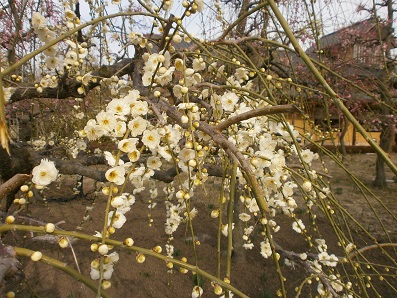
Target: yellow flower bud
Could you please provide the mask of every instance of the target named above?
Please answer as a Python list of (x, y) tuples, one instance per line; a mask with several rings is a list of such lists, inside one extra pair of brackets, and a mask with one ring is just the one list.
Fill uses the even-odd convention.
[(160, 246), (155, 246), (153, 249), (153, 251), (157, 253), (161, 253), (162, 251), (162, 247)]
[(61, 237), (58, 242), (58, 243), (61, 248), (65, 248), (68, 247), (69, 243), (67, 239), (68, 238), (62, 237)]
[(180, 267), (179, 271), (184, 274), (186, 274), (188, 271), (186, 268)]
[(98, 248), (98, 252), (102, 255), (104, 255), (108, 253), (109, 249), (107, 245), (105, 244), (101, 244)]
[(14, 223), (15, 219), (15, 217), (11, 215), (9, 216), (7, 216), (5, 222), (7, 223), (5, 224), (10, 224)]
[(96, 259), (91, 262), (91, 267), (94, 269), (98, 269), (100, 267), (100, 263), (98, 259)]
[(55, 229), (55, 225), (52, 223), (47, 223), (45, 227), (45, 231), (48, 233), (53, 233)]
[(94, 252), (98, 251), (98, 244), (96, 243), (92, 243), (94, 244), (91, 244), (90, 248), (92, 252)]
[(39, 251), (35, 251), (31, 256), (31, 260), (36, 262), (40, 260), (42, 257), (42, 253)]
[(109, 191), (109, 187), (105, 187), (103, 188), (102, 189), (102, 193), (107, 196), (108, 194), (109, 196), (110, 189)]
[(103, 280), (102, 283), (101, 287), (105, 290), (110, 288), (111, 286), (111, 282), (107, 280)]
[(133, 246), (134, 242), (135, 241), (131, 238), (127, 238), (124, 240), (124, 244), (128, 247), (129, 247)]
[(23, 192), (27, 192), (29, 189), (28, 185), (22, 185), (20, 188), (21, 191)]
[(214, 286), (214, 293), (217, 295), (221, 295), (223, 292), (223, 290), (221, 286), (217, 284)]
[(138, 263), (142, 263), (145, 262), (145, 255), (143, 253), (139, 253), (136, 255), (136, 259)]

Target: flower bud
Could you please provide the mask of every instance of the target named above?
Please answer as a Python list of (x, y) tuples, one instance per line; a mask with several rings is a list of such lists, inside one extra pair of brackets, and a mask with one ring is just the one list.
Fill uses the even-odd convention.
[(92, 243), (94, 244), (91, 244), (90, 248), (92, 252), (94, 252), (98, 251), (98, 244), (96, 243)]
[(42, 257), (42, 253), (39, 251), (35, 251), (31, 256), (31, 260), (36, 262), (40, 260)]
[(161, 246), (155, 246), (153, 249), (153, 251), (160, 254), (162, 251), (162, 250)]
[(139, 253), (136, 255), (136, 259), (138, 263), (142, 263), (145, 262), (145, 255), (143, 253)]
[(15, 217), (11, 215), (9, 216), (7, 216), (5, 220), (6, 224), (10, 224), (14, 223), (15, 219)]
[(68, 247), (69, 244), (67, 238), (63, 237), (61, 237), (58, 242), (58, 243), (61, 248), (65, 248)]
[(101, 244), (98, 248), (98, 252), (102, 255), (103, 255), (107, 254), (109, 250), (107, 245), (105, 244)]
[(55, 229), (55, 225), (52, 223), (47, 223), (45, 227), (46, 234), (47, 233), (53, 233)]
[(211, 217), (214, 218), (218, 218), (219, 217), (219, 213), (220, 213), (218, 209), (214, 209), (216, 210), (212, 210), (211, 213)]
[(124, 244), (128, 247), (129, 247), (133, 246), (134, 242), (135, 241), (131, 238), (127, 238), (124, 240)]
[(23, 192), (27, 192), (29, 189), (28, 185), (22, 185), (20, 188), (21, 191)]
[(101, 285), (102, 289), (103, 289), (105, 290), (110, 288), (111, 286), (111, 282), (107, 280), (103, 280)]

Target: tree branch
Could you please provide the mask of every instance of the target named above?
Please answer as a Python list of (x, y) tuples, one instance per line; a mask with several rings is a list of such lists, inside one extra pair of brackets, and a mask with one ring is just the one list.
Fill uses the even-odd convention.
[[(11, 96), (9, 103), (20, 101), (29, 98), (51, 98), (64, 99), (70, 97), (82, 98), (86, 96), (85, 94), (80, 94), (76, 91), (82, 84), (77, 80), (70, 78), (66, 78), (55, 88), (44, 88), (42, 92), (38, 92), (34, 84), (27, 84), (17, 87)], [(137, 58), (125, 58), (114, 64), (109, 66), (101, 66), (98, 70), (91, 73), (93, 77), (97, 78), (97, 82), (91, 82), (86, 88), (86, 92), (100, 85), (100, 81), (104, 78), (109, 78), (115, 75), (121, 76), (128, 74), (133, 73), (136, 60), (142, 57)]]
[(283, 113), (291, 113), (295, 112), (300, 111), (298, 107), (295, 105), (288, 104), (290, 105), (288, 105), (268, 106), (243, 113), (229, 118), (223, 121), (214, 128), (220, 131), (221, 131), (225, 129), (234, 124), (240, 123), (242, 121), (257, 117), (268, 115)]
[(29, 179), (30, 175), (24, 174), (17, 174), (12, 177), (12, 178), (8, 180), (4, 183), (0, 185), (0, 203), (4, 197), (5, 198), (8, 194), (12, 192), (16, 189), (18, 188), (25, 183), (25, 181)]

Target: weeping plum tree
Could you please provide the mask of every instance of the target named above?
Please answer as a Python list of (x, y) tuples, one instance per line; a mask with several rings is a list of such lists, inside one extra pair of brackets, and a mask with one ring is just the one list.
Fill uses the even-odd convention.
[[(116, 295), (122, 289), (112, 286), (112, 274), (116, 274), (119, 257), (132, 262), (129, 252), (136, 252), (135, 262), (143, 263), (148, 257), (165, 261), (164, 272), (193, 272), (192, 297), (204, 296), (206, 290), (229, 298), (233, 294), (248, 297), (234, 285), (239, 270), (232, 265), (233, 253), (258, 247), (263, 258), (272, 260), (274, 271), (278, 278), (277, 296), (288, 297), (294, 290), (299, 297), (313, 291), (321, 296), (370, 297), (383, 290), (366, 274), (367, 250), (382, 252), (390, 267), (396, 269), (395, 252), (387, 249), (396, 245), (385, 228), (386, 243), (379, 244), (378, 240), (336, 200), (327, 180), (311, 167), (319, 155), (300, 145), (297, 137), (305, 139), (337, 161), (333, 155), (298, 131), (287, 120), (292, 113), (307, 119), (308, 115), (304, 102), (306, 94), (321, 93), (324, 99), (331, 101), (367, 140), (396, 174), (396, 168), (381, 148), (372, 140), (335, 91), (300, 45), (302, 33), (294, 22), (294, 32), (277, 5), (274, 0), (255, 2), (245, 1), (237, 19), (230, 21), (224, 11), (227, 7), (216, 1), (211, 5), (200, 0), (182, 2), (178, 9), (172, 1), (127, 3), (115, 1), (108, 5), (119, 12), (107, 14), (107, 7), (88, 2), (91, 20), (85, 22), (79, 14), (78, 1), (64, 2), (58, 18), (50, 19), (45, 15), (47, 2), (38, 2), (36, 11), (21, 11), (17, 33), (30, 39), (15, 39), (22, 45), (29, 41), (33, 45), (31, 50), (14, 46), (16, 62), (3, 64), (0, 76), (0, 134), (3, 151), (1, 156), (3, 179), (7, 181), (0, 186), (0, 196), (12, 195), (10, 211), (0, 231), (27, 231), (55, 236), (61, 249), (69, 246), (69, 236), (87, 241), (87, 249), (96, 254), (88, 265), (89, 277), (49, 256), (28, 247), (7, 246), (2, 261), (16, 255), (29, 257), (34, 262), (41, 261), (60, 269), (83, 283), (101, 297)], [(59, 173), (86, 176), (105, 183), (96, 195), (106, 198), (102, 224), (94, 236), (82, 231), (65, 231), (43, 218), (38, 226), (21, 224), (21, 215), (31, 202), (34, 189), (42, 190), (56, 180)], [(150, 191), (149, 209), (161, 201), (165, 207), (164, 231), (168, 241), (151, 248), (134, 245), (134, 234), (121, 240), (118, 235), (128, 221), (134, 221), (134, 200), (147, 187)], [(198, 192), (207, 190), (210, 176), (219, 177), (222, 183), (210, 217), (217, 223), (217, 253), (212, 261), (218, 265), (215, 273), (201, 269), (200, 244), (196, 239), (196, 219), (209, 210), (199, 209)], [(45, 137), (32, 140), (29, 145), (10, 143), (7, 118), (16, 106), (23, 110), (23, 101), (31, 101), (35, 107), (36, 132), (45, 132)], [(195, 38), (186, 25), (197, 15), (210, 20), (208, 25), (220, 31), (210, 39)], [(177, 259), (175, 238), (179, 229), (185, 229), (192, 239), (193, 261)], [(305, 251), (280, 245), (279, 230), (289, 230), (308, 244)], [(281, 56), (287, 52), (300, 60), (312, 82), (294, 73), (290, 55), (283, 62)], [(395, 273), (381, 274), (379, 269), (386, 265), (370, 261), (375, 273), (394, 292)], [(280, 263), (297, 268), (301, 274), (298, 282), (286, 280)], [(334, 241), (317, 228), (316, 217), (328, 220)], [(6, 262), (1, 276), (15, 272), (15, 262)], [(21, 71), (28, 64), (35, 65), (34, 74), (26, 75)], [(103, 162), (107, 168), (102, 172), (86, 165)], [(59, 144), (65, 149), (59, 158), (51, 154)], [(308, 6), (297, 1), (296, 8), (307, 12)], [(224, 255), (220, 254), (223, 237), (227, 237)], [(164, 181), (167, 185), (160, 190), (154, 180)], [(206, 286), (199, 282), (203, 277), (212, 283)], [(71, 126), (75, 131), (67, 136), (66, 128)], [(47, 127), (45, 123), (55, 119), (57, 123)], [(16, 175), (27, 170), (32, 176)], [(305, 208), (307, 215), (302, 215), (298, 206)], [(15, 166), (23, 162), (28, 169)], [(365, 186), (357, 182), (364, 195)], [(303, 26), (314, 22), (309, 18)]]

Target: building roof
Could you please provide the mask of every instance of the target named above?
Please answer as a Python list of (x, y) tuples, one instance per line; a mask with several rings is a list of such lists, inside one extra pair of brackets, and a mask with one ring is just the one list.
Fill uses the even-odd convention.
[[(357, 43), (370, 42), (375, 44), (379, 42), (378, 23), (379, 23), (381, 31), (381, 39), (384, 40), (393, 32), (393, 28), (384, 21), (378, 21), (374, 18), (370, 18), (365, 20), (357, 22), (349, 26), (340, 29), (336, 31), (326, 35), (322, 36), (319, 40), (319, 48), (324, 49), (338, 45), (342, 45), (346, 43), (357, 42)], [(309, 53), (314, 53), (317, 49), (316, 45), (312, 45), (307, 51)]]

